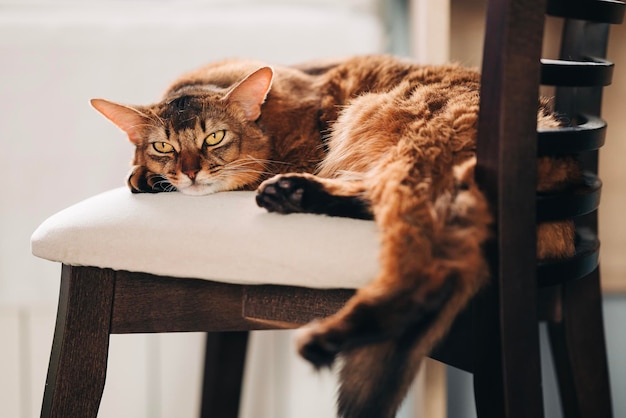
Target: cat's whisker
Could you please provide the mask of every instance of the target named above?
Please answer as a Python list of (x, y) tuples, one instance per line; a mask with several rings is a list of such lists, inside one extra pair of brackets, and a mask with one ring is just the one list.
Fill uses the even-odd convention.
[(215, 178), (222, 179), (227, 179), (236, 176), (240, 178), (245, 178), (250, 181), (253, 181), (258, 179), (260, 173), (247, 170), (229, 170), (218, 174)]
[[(245, 171), (261, 175), (270, 175), (275, 174), (275, 170), (272, 170), (269, 166), (275, 162), (268, 160), (263, 160), (251, 158), (246, 158), (244, 159), (238, 160), (225, 165), (222, 169), (222, 172), (239, 173)], [(260, 169), (250, 167), (255, 165), (260, 166)]]
[(273, 174), (271, 173), (257, 170), (253, 170), (240, 168), (231, 168), (220, 171), (216, 176), (212, 178), (217, 181), (225, 180), (229, 180), (235, 177), (244, 182), (248, 184), (252, 184), (258, 181), (260, 176), (267, 174)]
[(230, 169), (223, 170), (223, 172), (219, 174), (223, 176), (237, 175), (241, 176), (243, 174), (248, 174), (252, 178), (256, 179), (260, 176), (267, 175), (274, 175), (274, 172), (269, 171), (249, 169), (243, 168), (230, 168)]
[(223, 166), (223, 170), (236, 170), (240, 169), (249, 170), (255, 170), (260, 167), (262, 170), (267, 170), (267, 164), (261, 164), (257, 162), (249, 161), (237, 161)]
[(227, 164), (222, 168), (221, 173), (224, 176), (231, 176), (236, 175), (244, 181), (251, 184), (259, 181), (260, 178), (275, 175), (278, 170), (276, 169), (276, 165), (284, 165), (289, 166), (293, 164), (273, 160), (261, 159), (250, 156), (247, 156), (239, 160)]
[(257, 163), (266, 165), (270, 164), (285, 165), (293, 165), (293, 164), (285, 161), (262, 159), (248, 155), (232, 163)]

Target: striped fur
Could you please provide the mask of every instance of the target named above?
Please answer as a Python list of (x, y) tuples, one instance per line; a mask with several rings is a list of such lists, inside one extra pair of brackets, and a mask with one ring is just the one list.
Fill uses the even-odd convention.
[[(380, 272), (374, 281), (359, 291), (337, 314), (302, 327), (297, 341), (298, 351), (316, 367), (330, 366), (339, 357), (341, 366), (338, 411), (343, 418), (393, 418), (423, 358), (444, 335), (457, 314), (489, 278), (481, 247), (489, 235), (491, 216), (483, 195), (473, 181), (474, 157), (478, 107), (479, 77), (477, 71), (454, 65), (430, 67), (386, 56), (370, 56), (276, 68), (249, 60), (230, 60), (214, 63), (185, 75), (173, 83), (161, 101), (151, 106), (125, 106), (97, 98), (92, 105), (125, 131), (137, 148), (128, 185), (136, 192), (180, 191), (191, 194), (203, 194), (226, 190), (258, 189), (257, 204), (278, 213), (303, 212), (374, 219), (380, 227)], [(565, 158), (539, 160), (539, 191), (567, 188), (581, 179), (576, 160)], [(539, 257), (565, 257), (573, 252), (573, 228), (570, 222), (543, 224), (538, 229)], [(560, 124), (542, 100), (538, 108), (538, 125), (553, 126)]]

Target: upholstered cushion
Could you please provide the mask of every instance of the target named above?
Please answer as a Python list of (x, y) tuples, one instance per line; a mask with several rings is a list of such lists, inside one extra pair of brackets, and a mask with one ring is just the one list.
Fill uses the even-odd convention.
[(32, 235), (32, 253), (39, 257), (71, 265), (103, 267), (177, 277), (198, 278), (232, 283), (253, 284), (271, 283), (321, 288), (357, 288), (374, 278), (377, 267), (378, 238), (375, 223), (368, 221), (304, 214), (283, 215), (267, 213), (256, 205), (253, 192), (228, 192), (200, 197), (171, 193), (133, 195), (123, 187), (87, 199), (50, 217)]

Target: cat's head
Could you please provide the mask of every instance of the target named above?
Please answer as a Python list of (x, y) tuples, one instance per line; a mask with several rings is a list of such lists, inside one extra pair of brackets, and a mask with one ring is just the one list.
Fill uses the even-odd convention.
[(273, 70), (269, 67), (261, 67), (230, 88), (220, 88), (215, 86), (189, 85), (168, 93), (163, 101), (149, 106), (128, 106), (101, 99), (91, 99), (91, 105), (126, 133), (129, 139), (136, 147), (132, 171), (127, 183), (134, 192), (149, 192), (178, 190), (185, 194), (200, 195), (228, 190), (249, 189), (256, 187), (262, 179), (270, 150), (269, 140), (255, 122), (260, 117), (261, 109), (272, 84)]

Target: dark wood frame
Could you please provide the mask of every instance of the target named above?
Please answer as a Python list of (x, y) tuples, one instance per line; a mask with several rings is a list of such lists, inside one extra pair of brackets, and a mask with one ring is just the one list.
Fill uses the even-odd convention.
[(208, 331), (202, 411), (203, 417), (237, 417), (248, 331), (254, 330), (295, 328), (315, 318), (329, 315), (339, 309), (355, 291), (349, 290), (319, 290), (294, 287), (234, 285), (197, 279), (173, 278), (90, 267), (78, 267), (63, 265), (57, 319), (42, 411), (42, 417), (96, 417), (104, 388), (110, 334)]

